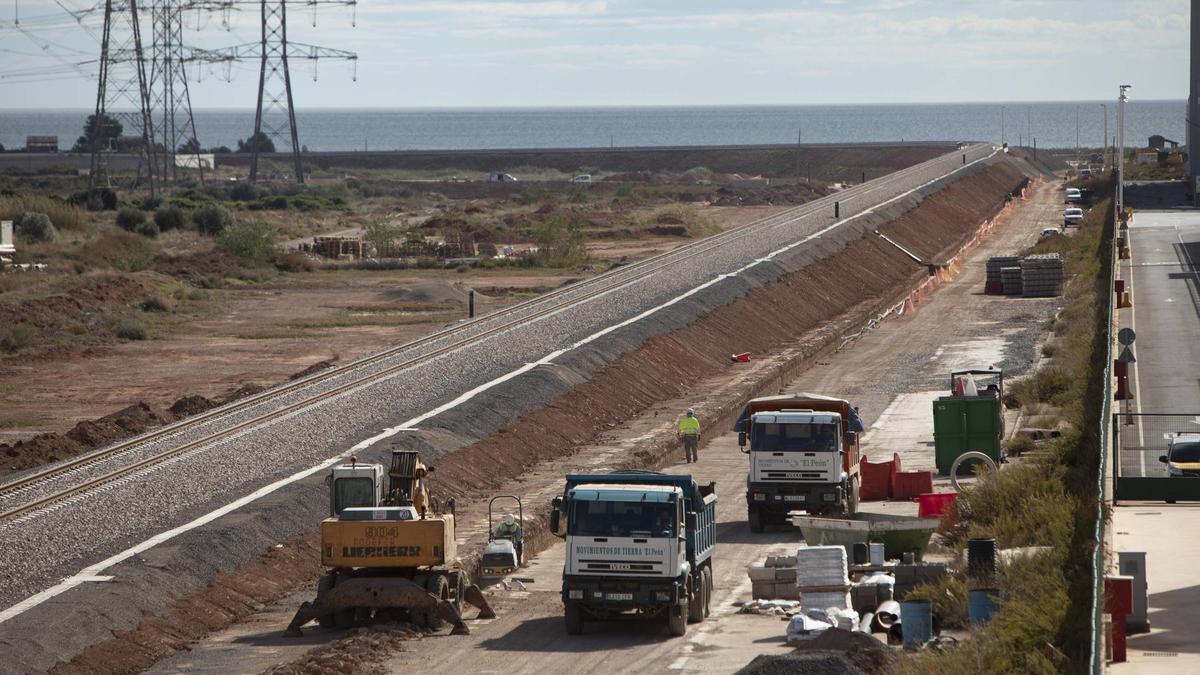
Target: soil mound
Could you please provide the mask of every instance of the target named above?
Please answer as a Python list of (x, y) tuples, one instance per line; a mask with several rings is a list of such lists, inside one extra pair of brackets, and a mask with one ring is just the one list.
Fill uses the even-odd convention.
[(177, 418), (185, 417), (206, 411), (219, 405), (217, 402), (200, 395), (191, 395), (179, 399), (169, 408), (169, 412)]
[(842, 653), (857, 668), (869, 675), (881, 675), (890, 671), (898, 661), (898, 657), (894, 651), (886, 645), (868, 634), (833, 628), (822, 632), (815, 638), (805, 642), (797, 647), (796, 653), (808, 653), (813, 651)]
[(288, 380), (294, 381), (324, 370), (332, 366), (339, 359), (336, 357), (320, 361), (290, 376)]
[(862, 670), (854, 666), (843, 654), (836, 652), (806, 652), (783, 655), (760, 655), (736, 673), (739, 675), (866, 675)]
[(80, 422), (72, 429), (66, 433), (67, 437), (88, 448), (98, 447), (139, 433), (174, 420), (174, 416), (154, 410), (149, 404), (140, 401), (135, 404), (110, 415), (91, 421)]

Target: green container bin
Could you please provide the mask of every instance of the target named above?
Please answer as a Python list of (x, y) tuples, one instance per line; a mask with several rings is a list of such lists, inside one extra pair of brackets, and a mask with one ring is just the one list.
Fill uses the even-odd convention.
[(982, 452), (999, 463), (1002, 431), (1000, 402), (997, 397), (986, 395), (973, 397), (941, 397), (933, 402), (935, 456), (938, 473), (948, 474), (953, 463), (959, 456), (970, 451)]

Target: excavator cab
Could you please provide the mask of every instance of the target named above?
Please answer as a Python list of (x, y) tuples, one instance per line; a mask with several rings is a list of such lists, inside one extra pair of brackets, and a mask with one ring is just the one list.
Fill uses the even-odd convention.
[(379, 505), (383, 498), (383, 467), (377, 464), (361, 464), (357, 462), (357, 457), (352, 455), (349, 463), (339, 465), (334, 467), (329, 477), (330, 493), (330, 516), (338, 516), (344, 510), (348, 508), (374, 507)]

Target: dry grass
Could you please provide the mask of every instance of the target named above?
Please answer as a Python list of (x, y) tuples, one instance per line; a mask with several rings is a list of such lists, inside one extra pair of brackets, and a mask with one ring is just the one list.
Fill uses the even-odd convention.
[(63, 230), (83, 230), (89, 222), (89, 215), (85, 210), (56, 198), (37, 195), (13, 195), (9, 196), (0, 196), (0, 220), (15, 220), (22, 214), (28, 212), (42, 213), (48, 216), (56, 229)]

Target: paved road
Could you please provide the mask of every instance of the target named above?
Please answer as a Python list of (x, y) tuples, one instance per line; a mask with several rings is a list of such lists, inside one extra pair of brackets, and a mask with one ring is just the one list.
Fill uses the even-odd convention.
[[(1138, 424), (1120, 427), (1120, 466), (1123, 475), (1165, 476), (1165, 470), (1156, 458), (1165, 452), (1167, 433), (1200, 430), (1194, 419), (1200, 410), (1200, 268), (1200, 212), (1192, 210), (1170, 211), (1138, 210), (1130, 230), (1132, 258), (1121, 263), (1121, 276), (1131, 282), (1134, 307), (1118, 311), (1119, 325), (1136, 329), (1135, 351), (1137, 362), (1130, 370), (1135, 399), (1128, 409), (1144, 413), (1186, 413), (1180, 418), (1138, 418)], [(1200, 508), (1197, 504), (1122, 503), (1113, 509), (1112, 536), (1114, 551), (1146, 551), (1150, 633), (1129, 636), (1129, 663), (1110, 665), (1111, 672), (1121, 675), (1174, 674), (1200, 671), (1200, 645), (1195, 638), (1195, 627), (1200, 624), (1200, 581), (1195, 574), (1200, 555), (1198, 528)]]
[[(734, 672), (758, 654), (783, 652), (784, 623), (775, 618), (738, 614), (736, 604), (751, 597), (745, 567), (801, 544), (798, 532), (785, 527), (758, 534), (749, 533), (745, 521), (744, 480), (747, 459), (737, 450), (735, 434), (725, 433), (713, 438), (694, 465), (678, 464), (667, 471), (695, 473), (701, 481), (716, 480), (718, 497), (718, 550), (712, 618), (690, 628), (684, 639), (668, 639), (660, 624), (648, 622), (590, 624), (586, 635), (574, 637), (564, 634), (559, 593), (564, 547), (558, 543), (529, 561), (527, 590), (499, 594), (500, 616), (491, 622), (473, 622), (471, 637), (438, 636), (416, 643), (384, 664), (389, 671), (442, 673), (621, 672)], [(1038, 232), (1060, 217), (1058, 186), (1041, 186), (1031, 200), (1004, 217), (998, 229), (970, 257), (961, 275), (946, 285), (914, 314), (884, 322), (844, 351), (831, 355), (785, 388), (847, 396), (859, 406), (871, 430), (863, 441), (871, 455), (901, 451), (906, 468), (933, 468), (930, 400), (946, 388), (949, 369), (992, 362), (1018, 372), (1029, 368), (1036, 357), (1035, 344), (1046, 319), (1058, 308), (1059, 298), (1025, 299), (981, 295), (986, 257), (1012, 252), (1035, 241)], [(288, 643), (277, 638), (300, 598), (295, 598), (228, 630), (157, 666), (155, 674), (195, 671), (254, 671), (294, 658), (330, 635), (311, 629), (307, 644)], [(619, 447), (631, 453), (649, 433), (665, 433), (671, 417), (657, 410), (613, 434), (624, 439), (580, 451), (577, 461), (598, 471), (619, 462)], [(561, 487), (561, 476), (545, 472), (542, 487), (512, 488), (529, 496), (526, 508), (542, 508)], [(915, 504), (869, 503), (863, 510), (915, 514)], [(676, 411), (692, 403), (691, 399), (666, 403), (662, 408)]]

